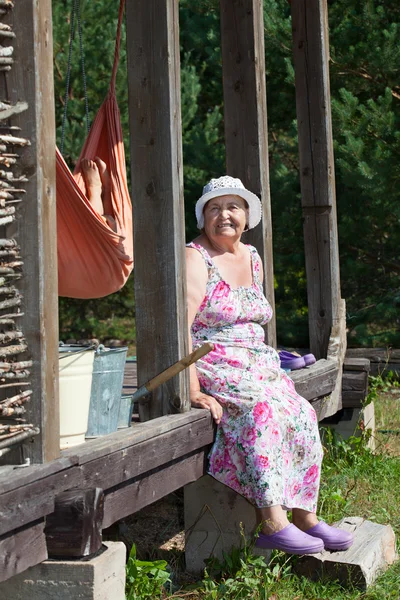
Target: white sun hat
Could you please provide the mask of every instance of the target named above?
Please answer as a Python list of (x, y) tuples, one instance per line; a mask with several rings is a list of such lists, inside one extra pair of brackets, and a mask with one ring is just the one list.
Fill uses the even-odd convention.
[(213, 179), (204, 186), (202, 195), (196, 203), (195, 212), (197, 220), (197, 227), (202, 230), (204, 226), (204, 217), (203, 210), (206, 203), (210, 200), (217, 197), (228, 195), (235, 195), (244, 199), (248, 205), (248, 228), (252, 229), (261, 221), (261, 203), (259, 198), (253, 193), (246, 189), (240, 179), (231, 177), (227, 175), (217, 179)]

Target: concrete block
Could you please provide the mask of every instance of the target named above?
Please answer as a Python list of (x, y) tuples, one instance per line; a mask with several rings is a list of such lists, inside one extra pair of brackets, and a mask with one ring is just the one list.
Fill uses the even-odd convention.
[[(222, 551), (229, 552), (233, 546), (238, 547), (244, 544), (241, 532), (241, 526), (247, 539), (256, 528), (256, 517), (254, 507), (244, 498), (228, 487), (220, 483), (211, 476), (207, 475), (185, 487), (184, 498), (184, 508), (186, 539), (185, 554), (187, 571), (197, 575), (202, 574), (205, 566), (205, 560), (213, 556), (222, 559)], [(270, 551), (254, 549), (254, 554), (262, 554), (268, 560), (270, 556)]]
[(126, 546), (121, 542), (104, 542), (102, 551), (92, 558), (77, 560), (47, 560), (0, 584), (0, 600), (125, 600), (125, 580)]
[(320, 423), (325, 427), (328, 427), (336, 431), (343, 439), (348, 439), (351, 435), (360, 436), (361, 434), (359, 427), (360, 422), (362, 421), (366, 430), (370, 430), (372, 435), (371, 436), (368, 443), (368, 447), (373, 451), (375, 450), (375, 420), (374, 403), (372, 402), (363, 408), (347, 408), (341, 411), (342, 417), (335, 423), (333, 418), (327, 419), (327, 422)]
[(391, 526), (377, 524), (359, 517), (349, 517), (341, 520), (337, 525), (338, 527), (352, 532), (354, 536), (354, 543), (348, 550), (333, 552), (326, 550), (318, 554), (299, 557), (294, 570), (300, 575), (305, 575), (317, 581), (321, 577), (339, 581), (342, 586), (355, 586), (364, 590), (373, 583), (379, 575), (398, 559), (395, 536)]

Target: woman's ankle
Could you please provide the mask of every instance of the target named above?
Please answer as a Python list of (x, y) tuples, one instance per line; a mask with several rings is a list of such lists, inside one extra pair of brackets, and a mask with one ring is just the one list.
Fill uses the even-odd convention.
[(304, 532), (313, 527), (318, 523), (318, 518), (315, 513), (301, 509), (292, 509), (292, 522), (296, 527)]

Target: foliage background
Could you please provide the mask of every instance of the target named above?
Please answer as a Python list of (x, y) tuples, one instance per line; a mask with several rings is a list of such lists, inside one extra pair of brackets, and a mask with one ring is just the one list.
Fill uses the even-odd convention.
[[(354, 346), (400, 346), (400, 204), (399, 199), (400, 159), (400, 6), (397, 0), (329, 0), (330, 50), (330, 70), (342, 291), (347, 304), (348, 342)], [(274, 235), (274, 258), (278, 335), (280, 345), (308, 347), (307, 308), (296, 126), (294, 76), (292, 63), (290, 6), (286, 0), (264, 0), (271, 189)], [(224, 173), (223, 106), (218, 0), (180, 0), (184, 174), (187, 238), (196, 234), (193, 206), (206, 180)], [(60, 299), (60, 335), (62, 339), (88, 337), (117, 338), (130, 343), (135, 337), (133, 283), (132, 276), (124, 289), (104, 299), (87, 301)], [(90, 112), (93, 117), (106, 92), (112, 64), (118, 2), (80, 0)], [(83, 89), (77, 35), (74, 43), (64, 155), (72, 167), (77, 158), (85, 136)], [(60, 138), (69, 40), (69, 23), (72, 0), (54, 0), (54, 64), (58, 142)], [(123, 49), (117, 84), (117, 90), (129, 160), (126, 57)]]

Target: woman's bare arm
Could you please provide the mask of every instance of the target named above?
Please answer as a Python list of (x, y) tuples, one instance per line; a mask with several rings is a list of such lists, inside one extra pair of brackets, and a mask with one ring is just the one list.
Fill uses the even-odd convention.
[[(189, 352), (192, 352), (192, 341), (190, 331), (192, 324), (205, 295), (208, 276), (207, 269), (203, 259), (198, 251), (192, 248), (186, 248), (187, 281), (188, 322), (189, 340)], [(216, 423), (220, 422), (222, 415), (222, 407), (213, 397), (206, 394), (201, 391), (195, 365), (190, 365), (190, 398), (192, 406), (196, 407), (209, 409)]]

